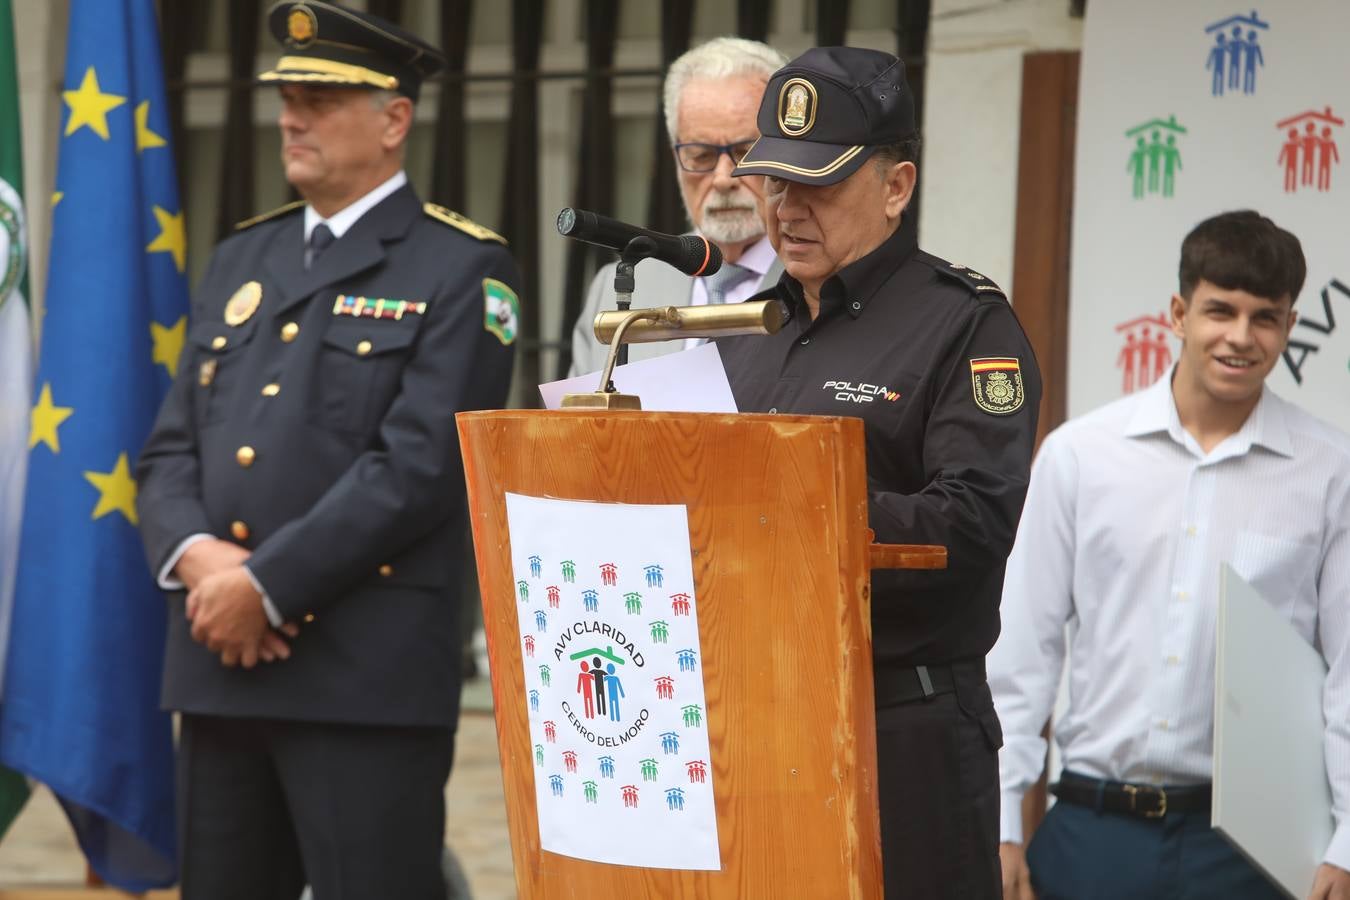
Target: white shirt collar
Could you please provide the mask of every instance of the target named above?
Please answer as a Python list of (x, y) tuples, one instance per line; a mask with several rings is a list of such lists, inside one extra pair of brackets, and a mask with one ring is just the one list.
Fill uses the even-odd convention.
[(776, 256), (766, 235), (756, 242), (748, 247), (735, 264), (748, 269), (762, 276), (768, 272)]
[(304, 211), (304, 241), (307, 246), (313, 229), (321, 222), (327, 224), (335, 239), (340, 238), (367, 212), (380, 202), (406, 184), (408, 180), (405, 171), (399, 170), (396, 174), (348, 206), (326, 219), (319, 215), (313, 207), (307, 204)]
[[(1293, 456), (1291, 436), (1278, 399), (1267, 385), (1263, 385), (1261, 396), (1256, 406), (1238, 431), (1223, 441), (1210, 455), (1221, 458), (1245, 453), (1258, 444), (1273, 452), (1288, 457)], [(1126, 437), (1139, 437), (1166, 431), (1177, 444), (1197, 450), (1195, 443), (1182, 426), (1172, 390), (1172, 379), (1176, 369), (1175, 364), (1140, 396), (1140, 401), (1124, 431)]]

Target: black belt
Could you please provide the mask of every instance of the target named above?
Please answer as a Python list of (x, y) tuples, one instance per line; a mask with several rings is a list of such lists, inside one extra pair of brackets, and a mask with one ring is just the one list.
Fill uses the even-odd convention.
[(1061, 801), (1098, 810), (1146, 818), (1160, 818), (1169, 813), (1210, 813), (1212, 803), (1212, 786), (1208, 784), (1180, 786), (1163, 786), (1099, 780), (1065, 770), (1060, 781), (1050, 787), (1050, 791)]
[(931, 699), (937, 695), (955, 692), (958, 676), (966, 676), (972, 683), (981, 684), (985, 679), (983, 660), (976, 663), (961, 663), (945, 666), (912, 666), (877, 669), (874, 673), (875, 703), (879, 707)]

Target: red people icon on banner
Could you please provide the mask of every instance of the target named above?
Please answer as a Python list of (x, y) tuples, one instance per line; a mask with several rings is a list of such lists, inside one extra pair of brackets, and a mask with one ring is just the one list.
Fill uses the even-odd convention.
[(1294, 193), (1300, 188), (1314, 188), (1320, 192), (1330, 191), (1332, 166), (1339, 163), (1339, 154), (1332, 127), (1344, 126), (1344, 120), (1334, 115), (1329, 105), (1322, 111), (1310, 110), (1277, 122), (1276, 127), (1285, 133), (1285, 139), (1281, 146), (1277, 162), (1283, 169), (1283, 185), (1285, 193)]
[(1141, 316), (1116, 326), (1116, 333), (1124, 333), (1124, 341), (1115, 363), (1122, 373), (1122, 393), (1129, 394), (1147, 387), (1162, 377), (1172, 363), (1173, 355), (1167, 336), (1170, 325), (1165, 315), (1159, 314), (1155, 316)]

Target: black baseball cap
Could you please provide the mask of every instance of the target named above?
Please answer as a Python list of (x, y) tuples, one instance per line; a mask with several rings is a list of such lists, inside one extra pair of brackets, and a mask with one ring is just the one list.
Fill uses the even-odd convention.
[(416, 101), (423, 79), (443, 69), (446, 60), (433, 45), (377, 16), (316, 0), (283, 0), (268, 10), (268, 28), (286, 50), (274, 68), (258, 75), (259, 82), (323, 84), (393, 90)]
[(906, 81), (904, 63), (895, 56), (878, 50), (844, 47), (811, 48), (774, 73), (767, 86), (761, 102), (757, 121), (761, 136), (733, 171), (733, 175), (769, 175), (801, 183), (827, 185), (842, 181), (858, 169), (879, 146), (895, 143), (916, 135), (914, 101)]

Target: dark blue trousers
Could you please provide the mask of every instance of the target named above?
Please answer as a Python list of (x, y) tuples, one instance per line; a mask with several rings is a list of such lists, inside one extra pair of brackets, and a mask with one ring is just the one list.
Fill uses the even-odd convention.
[(1039, 900), (1285, 900), (1285, 894), (1275, 887), (1211, 827), (1209, 815), (1170, 813), (1159, 819), (1139, 818), (1057, 802), (1036, 832), (1026, 852), (1033, 886)]

